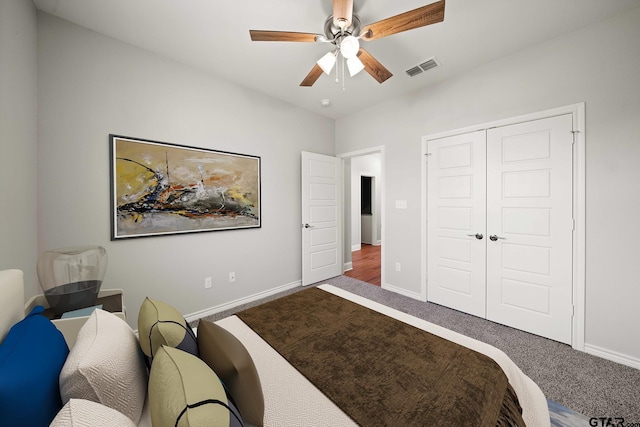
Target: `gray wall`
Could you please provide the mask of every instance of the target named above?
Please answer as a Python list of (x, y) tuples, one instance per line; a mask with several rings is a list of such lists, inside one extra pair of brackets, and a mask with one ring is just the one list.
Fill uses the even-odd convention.
[(37, 249), (36, 147), (37, 143), (36, 122), (36, 71), (37, 67), (36, 28), (36, 10), (31, 1), (17, 0), (0, 0), (0, 181), (1, 185), (0, 193), (0, 269), (16, 268), (25, 271), (25, 296), (33, 295), (38, 287), (35, 272)]
[[(640, 361), (640, 343), (633, 325), (637, 325), (640, 296), (640, 251), (636, 231), (640, 210), (640, 192), (637, 187), (640, 177), (640, 79), (640, 7), (619, 17), (597, 24), (450, 78), (442, 84), (384, 103), (337, 121), (336, 128), (336, 153), (343, 153), (386, 144), (385, 192), (386, 196), (386, 283), (415, 294), (420, 292), (420, 268), (421, 136), (586, 101), (586, 265), (586, 343)], [(394, 206), (395, 200), (408, 200), (408, 210), (397, 210)], [(402, 263), (402, 272), (396, 272), (392, 267), (396, 261)]]
[[(334, 121), (300, 109), (51, 16), (40, 12), (38, 16), (38, 156), (40, 160), (38, 175), (38, 243), (40, 251), (52, 248), (89, 244), (101, 244), (108, 251), (109, 263), (103, 288), (124, 288), (130, 324), (135, 327), (139, 305), (147, 295), (170, 303), (186, 315), (287, 285), (295, 285), (301, 279), (300, 176), (301, 150), (334, 154)], [(109, 133), (260, 156), (262, 168), (262, 228), (110, 241)], [(204, 279), (213, 276), (213, 289), (204, 290)], [(236, 274), (236, 283), (227, 283), (227, 274), (233, 270)]]

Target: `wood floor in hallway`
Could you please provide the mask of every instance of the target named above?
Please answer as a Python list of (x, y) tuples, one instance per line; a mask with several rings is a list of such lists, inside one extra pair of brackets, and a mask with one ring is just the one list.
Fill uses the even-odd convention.
[(381, 287), (381, 246), (375, 246), (367, 244), (362, 244), (360, 250), (352, 252), (352, 270), (345, 272), (344, 275)]

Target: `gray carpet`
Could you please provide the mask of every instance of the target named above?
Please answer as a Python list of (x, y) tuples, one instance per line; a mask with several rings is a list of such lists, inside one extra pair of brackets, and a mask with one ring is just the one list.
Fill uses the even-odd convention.
[[(330, 284), (463, 334), (501, 349), (532, 379), (537, 383), (548, 398), (588, 417), (623, 417), (626, 423), (640, 423), (640, 370), (577, 351), (566, 345), (431, 303), (421, 302), (345, 276), (340, 276), (321, 282)], [(208, 320), (215, 321), (254, 305), (305, 289), (297, 288), (274, 296), (207, 317)]]

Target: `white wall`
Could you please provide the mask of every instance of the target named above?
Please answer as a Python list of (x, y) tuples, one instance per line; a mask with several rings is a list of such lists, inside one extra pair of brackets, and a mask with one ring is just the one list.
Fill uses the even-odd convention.
[[(443, 83), (409, 95), (401, 97), (336, 121), (336, 153), (343, 153), (386, 144), (386, 241), (386, 283), (412, 294), (420, 293), (420, 268), (421, 136), (586, 101), (586, 264), (586, 344), (640, 361), (640, 341), (633, 325), (637, 325), (640, 296), (640, 248), (635, 231), (640, 213), (640, 192), (637, 188), (640, 177), (640, 80), (640, 7), (616, 18), (597, 24), (450, 78)], [(408, 200), (408, 210), (394, 209), (394, 200)], [(402, 262), (402, 272), (397, 272), (391, 266), (396, 262)]]
[[(107, 248), (109, 263), (103, 288), (124, 288), (129, 322), (135, 328), (139, 306), (146, 295), (172, 304), (185, 315), (301, 281), (300, 176), (301, 150), (334, 154), (334, 121), (292, 106), (46, 14), (40, 13), (38, 17), (38, 49), (39, 133), (38, 138), (39, 250), (76, 245), (98, 244)], [(262, 228), (110, 241), (109, 133), (261, 156)], [(204, 290), (205, 276), (213, 276), (213, 289)], [(227, 284), (227, 273), (236, 272), (236, 283)]]
[(36, 11), (32, 1), (16, 0), (0, 0), (0, 181), (1, 185), (0, 196), (0, 269), (16, 268), (23, 270), (25, 279), (25, 296), (33, 295), (37, 289), (36, 265), (37, 259), (37, 225), (36, 170), (37, 166), (36, 149), (37, 142), (36, 123), (36, 94), (37, 46)]

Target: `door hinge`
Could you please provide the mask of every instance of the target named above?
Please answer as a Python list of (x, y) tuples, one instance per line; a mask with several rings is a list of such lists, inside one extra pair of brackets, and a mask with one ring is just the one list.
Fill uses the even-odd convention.
[(575, 219), (572, 219), (572, 230), (575, 230), (576, 226), (576, 222)]
[(580, 131), (578, 130), (571, 130), (570, 132), (572, 133), (573, 137), (571, 141), (572, 145), (576, 143), (575, 142), (576, 135), (580, 133)]

